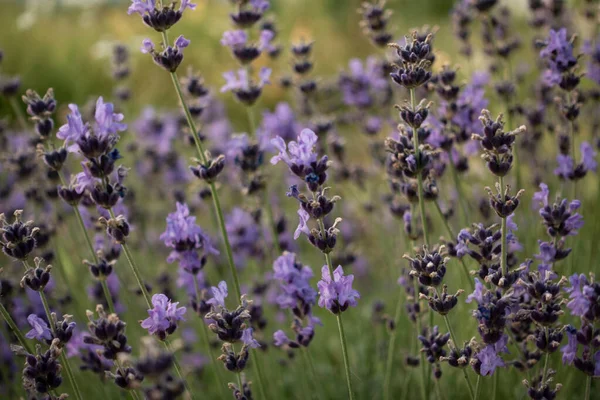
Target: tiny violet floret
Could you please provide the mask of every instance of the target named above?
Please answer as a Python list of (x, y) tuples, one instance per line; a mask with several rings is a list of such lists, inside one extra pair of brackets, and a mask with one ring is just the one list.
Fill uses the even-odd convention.
[(343, 312), (350, 306), (357, 306), (357, 300), (360, 296), (359, 292), (352, 288), (352, 284), (354, 279), (353, 275), (344, 276), (343, 267), (339, 265), (334, 272), (332, 277), (327, 265), (322, 266), (322, 278), (317, 284), (320, 296), (318, 301), (319, 307), (326, 308), (335, 314)]

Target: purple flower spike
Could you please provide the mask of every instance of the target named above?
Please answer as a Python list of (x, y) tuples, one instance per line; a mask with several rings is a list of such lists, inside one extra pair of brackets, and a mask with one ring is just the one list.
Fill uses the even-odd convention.
[(31, 314), (26, 318), (32, 329), (26, 333), (25, 337), (29, 339), (36, 339), (40, 341), (47, 340), (49, 341), (52, 340), (52, 334), (45, 320), (39, 318), (36, 314)]
[(320, 296), (318, 303), (320, 307), (326, 308), (335, 314), (345, 311), (349, 306), (357, 306), (357, 300), (360, 296), (359, 292), (353, 289), (352, 285), (354, 277), (353, 275), (344, 276), (343, 268), (339, 265), (334, 272), (332, 280), (327, 264), (322, 267), (322, 278), (317, 284)]
[(227, 285), (225, 281), (221, 281), (218, 285), (218, 287), (212, 287), (211, 290), (214, 297), (210, 299), (206, 302), (216, 308), (218, 306), (225, 308), (225, 300), (228, 295), (228, 290)]

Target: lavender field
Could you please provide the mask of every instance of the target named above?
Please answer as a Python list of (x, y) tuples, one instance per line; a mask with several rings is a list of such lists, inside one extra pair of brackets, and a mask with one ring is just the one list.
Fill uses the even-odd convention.
[(189, 399), (277, 400), (282, 399), (406, 399), (411, 400), (600, 399), (600, 283), (595, 281), (600, 253), (598, 150), (600, 146), (600, 0), (389, 0), (46, 0), (3, 2), (0, 27), (0, 399)]

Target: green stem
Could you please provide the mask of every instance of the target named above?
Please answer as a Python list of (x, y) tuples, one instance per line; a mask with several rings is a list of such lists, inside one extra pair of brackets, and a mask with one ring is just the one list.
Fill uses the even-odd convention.
[(268, 393), (263, 383), (265, 381), (261, 363), (260, 364), (260, 359), (258, 356), (258, 349), (251, 349), (251, 353), (254, 360), (254, 365), (256, 369), (256, 377), (258, 382), (258, 386), (261, 392), (263, 399), (269, 399)]
[[(445, 218), (437, 200), (434, 203), (441, 219), (448, 233), (453, 241), (456, 237), (446, 218)], [(469, 273), (468, 267), (466, 265), (465, 261), (461, 258), (457, 258), (460, 262), (462, 266), (462, 269), (472, 290), (474, 290), (474, 282)]]
[[(426, 373), (425, 356), (424, 352), (419, 351), (420, 359), (420, 366), (422, 382), (421, 383), (421, 388), (423, 400), (427, 400), (428, 398), (429, 381), (426, 377), (427, 375)], [(422, 323), (420, 315), (417, 312), (416, 317), (416, 328), (417, 332), (415, 338), (423, 334), (422, 329)], [(415, 303), (419, 303), (419, 286), (418, 279), (415, 278), (414, 280)]]
[(585, 400), (589, 400), (590, 398), (591, 389), (592, 377), (588, 375), (586, 381), (585, 394), (584, 398)]
[[(226, 229), (223, 214), (215, 184), (214, 182), (209, 182), (214, 207), (216, 212), (220, 230), (225, 245), (226, 253), (230, 270), (234, 283), (234, 289), (238, 300), (241, 296), (241, 292), (239, 280), (236, 268), (233, 259), (233, 255)], [(195, 123), (184, 98), (176, 72), (171, 72), (170, 76), (181, 106), (183, 110), (190, 130), (193, 137), (198, 155), (202, 162), (206, 163), (207, 159), (202, 146)], [(167, 44), (166, 33), (163, 31), (163, 38)]]
[(480, 391), (480, 387), (481, 375), (479, 375), (477, 376), (475, 392), (475, 396), (474, 400), (478, 400)]
[(20, 126), (21, 126), (21, 129), (25, 130), (25, 131), (30, 129), (26, 121), (26, 118), (22, 110), (17, 101), (16, 97), (12, 96), (9, 99), (10, 104), (14, 111)]
[(163, 341), (163, 343), (165, 347), (173, 356), (173, 366), (177, 375), (182, 381), (186, 390), (188, 393), (191, 399), (193, 400), (194, 398), (192, 391), (191, 391), (187, 381), (183, 376), (181, 367), (178, 361), (174, 351), (169, 340), (167, 339)]
[(397, 330), (403, 303), (403, 298), (402, 293), (400, 293), (395, 312), (393, 323), (393, 330), (390, 335), (388, 346), (387, 356), (386, 363), (386, 367), (383, 391), (384, 389), (384, 399), (389, 399), (390, 393), (390, 388), (394, 357), (394, 349), (395, 347)]
[[(507, 218), (502, 218), (501, 221), (501, 267), (502, 273), (505, 278), (508, 277), (508, 269), (507, 258), (508, 254), (507, 243)], [(503, 192), (504, 190), (504, 178), (499, 176), (499, 181), (500, 191)]]
[[(458, 341), (457, 343), (456, 337), (450, 323), (447, 315), (444, 315), (444, 320), (451, 337), (452, 339), (453, 345), (457, 350)], [(473, 400), (475, 397), (474, 390), (472, 385), (468, 376), (465, 368), (461, 368), (462, 371), (469, 390), (470, 395)]]
[(26, 339), (4, 306), (0, 301), (0, 313), (5, 320), (13, 334), (14, 334), (21, 346), (30, 354), (34, 354), (32, 350), (26, 340)]
[[(73, 209), (80, 228), (86, 241), (89, 250), (96, 266), (99, 262), (98, 256), (95, 250), (84, 223), (83, 219), (79, 210), (77, 206), (72, 206)], [(115, 311), (111, 293), (104, 279), (101, 279), (100, 281), (102, 288), (110, 313), (115, 313)], [(67, 186), (63, 175), (59, 173), (60, 182), (63, 186)]]
[[(69, 362), (61, 348), (60, 358), (66, 373), (76, 397), (79, 400), (83, 399), (79, 388), (75, 379), (71, 368)], [(52, 316), (47, 299), (43, 291), (40, 291), (39, 294), (48, 320), (54, 337), (56, 337), (56, 325)]]
[[(349, 399), (352, 400), (354, 399), (354, 394), (353, 390), (351, 377), (350, 372), (350, 366), (348, 353), (345, 333), (344, 330), (342, 318), (342, 313), (336, 314), (338, 328), (342, 349), (342, 354), (343, 358), (346, 377)], [(328, 253), (325, 253), (325, 257), (328, 267), (332, 281), (334, 280), (334, 271), (332, 263), (331, 258)]]
[[(139, 270), (137, 266), (134, 261), (132, 254), (127, 243), (121, 243), (121, 246), (124, 252), (128, 262), (136, 280), (141, 291), (145, 301), (149, 309), (152, 308), (151, 301), (150, 297), (142, 278)], [(114, 213), (112, 209), (108, 209), (111, 218), (114, 219), (116, 218)]]
[[(417, 175), (418, 191), (419, 208), (421, 221), (424, 240), (425, 245), (429, 246), (428, 236), (426, 222), (425, 206), (425, 202), (423, 194), (423, 178), (420, 170)], [(418, 161), (420, 158), (419, 140), (417, 130), (413, 126), (412, 130), (413, 142), (415, 153), (415, 157)], [(410, 88), (410, 96), (411, 106), (414, 113), (416, 109), (415, 90)]]
[[(314, 365), (309, 351), (307, 347), (303, 346), (302, 346), (301, 350), (303, 354), (305, 361), (310, 372), (310, 377), (313, 383), (318, 382), (318, 380)], [(312, 392), (315, 398), (320, 399), (319, 391), (317, 390), (312, 390)]]

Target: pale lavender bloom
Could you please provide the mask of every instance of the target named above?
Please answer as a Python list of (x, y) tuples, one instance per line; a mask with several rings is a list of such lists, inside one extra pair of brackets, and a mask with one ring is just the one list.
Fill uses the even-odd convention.
[(153, 42), (149, 39), (147, 38), (142, 41), (142, 46), (140, 49), (141, 52), (145, 54), (152, 53), (155, 51), (155, 46)]
[(345, 104), (362, 108), (370, 106), (374, 103), (374, 96), (383, 91), (388, 87), (388, 83), (382, 72), (379, 62), (376, 57), (368, 57), (364, 64), (360, 59), (351, 59), (348, 65), (348, 72), (343, 72), (340, 77), (339, 83), (343, 98)]
[(270, 4), (268, 0), (250, 0), (249, 2), (253, 9), (258, 12), (264, 13), (270, 6)]
[(184, 48), (188, 47), (191, 42), (191, 41), (187, 39), (182, 35), (181, 35), (174, 41), (175, 47), (176, 47), (180, 50)]
[(273, 31), (269, 30), (262, 30), (260, 33), (259, 44), (258, 48), (260, 49), (258, 50), (270, 52), (277, 49), (277, 48), (273, 45), (271, 43), (275, 35)]
[(571, 314), (575, 316), (583, 317), (586, 313), (591, 305), (589, 299), (584, 295), (583, 291), (588, 282), (587, 278), (582, 274), (574, 274), (569, 278), (570, 286), (564, 290), (569, 293), (569, 297), (570, 301), (567, 303), (567, 307), (571, 310)]
[(280, 161), (285, 162), (290, 168), (294, 165), (303, 166), (308, 166), (317, 160), (317, 155), (315, 148), (318, 138), (316, 134), (309, 129), (303, 129), (296, 141), (291, 141), (286, 145), (285, 141), (280, 137), (276, 137), (270, 141), (276, 149), (279, 150), (279, 154), (272, 157), (271, 164), (276, 164)]
[(142, 112), (139, 118), (134, 122), (133, 127), (140, 140), (137, 142), (160, 155), (166, 155), (172, 148), (172, 142), (176, 137), (178, 133), (178, 127), (177, 120), (174, 115), (168, 114), (158, 114), (154, 108), (150, 107), (145, 107)]
[(597, 164), (596, 157), (597, 155), (592, 146), (587, 142), (582, 142), (580, 146), (580, 150), (582, 158), (582, 163), (585, 169), (589, 171), (597, 171)]
[(549, 69), (544, 77), (548, 84), (558, 84), (561, 80), (561, 74), (567, 71), (577, 63), (577, 59), (573, 53), (573, 45), (567, 37), (567, 32), (566, 28), (561, 28), (560, 30), (556, 31), (552, 29), (550, 30), (546, 45), (540, 52), (540, 57), (546, 60)]
[(481, 376), (490, 376), (494, 373), (496, 368), (505, 366), (505, 363), (499, 355), (500, 352), (504, 352), (508, 353), (508, 350), (506, 346), (508, 338), (505, 334), (499, 341), (494, 344), (488, 345), (480, 351), (475, 356), (481, 363), (480, 370)]
[(256, 348), (260, 347), (260, 345), (258, 341), (253, 337), (253, 328), (247, 328), (242, 332), (242, 336), (241, 339), (244, 344), (252, 348)]
[(287, 336), (284, 331), (280, 330), (278, 330), (273, 334), (274, 344), (275, 346), (280, 347), (286, 345), (290, 343), (290, 339)]
[(301, 130), (301, 126), (296, 119), (294, 112), (288, 103), (281, 102), (276, 105), (274, 112), (265, 111), (263, 114), (262, 123), (259, 132), (270, 139), (279, 136), (285, 141), (293, 140)]
[(123, 114), (114, 112), (114, 105), (111, 103), (105, 103), (102, 97), (99, 97), (96, 103), (95, 118), (96, 123), (94, 133), (100, 137), (104, 137), (118, 133), (127, 129), (127, 125), (121, 122), (124, 118)]
[[(220, 92), (234, 91), (243, 90), (249, 90), (250, 88), (251, 81), (246, 70), (242, 68), (237, 71), (230, 71), (226, 72), (221, 76), (226, 79), (226, 84), (221, 87)], [(262, 88), (265, 84), (269, 84), (270, 82), (271, 69), (263, 67), (259, 72), (258, 88)]]
[(132, 4), (128, 7), (128, 14), (130, 15), (135, 12), (142, 16), (147, 13), (152, 12), (155, 8), (156, 0), (132, 0)]
[(81, 114), (76, 104), (68, 104), (71, 112), (67, 117), (67, 124), (60, 127), (57, 133), (58, 138), (65, 141), (66, 143), (75, 142), (80, 138), (84, 136), (89, 130), (89, 125), (83, 122)]
[(534, 193), (532, 199), (532, 205), (534, 209), (538, 210), (542, 207), (548, 206), (548, 202), (549, 190), (548, 186), (544, 183), (540, 183), (539, 188), (540, 186), (540, 191)]
[(234, 255), (236, 265), (240, 266), (244, 265), (247, 258), (261, 254), (262, 250), (261, 241), (258, 239), (262, 236), (260, 224), (259, 226), (251, 213), (236, 206), (225, 218), (225, 226)]
[(471, 303), (474, 299), (478, 304), (482, 304), (484, 300), (483, 298), (483, 294), (484, 286), (478, 278), (474, 278), (475, 284), (475, 289), (473, 293), (467, 296), (466, 303)]
[(191, 215), (187, 204), (176, 203), (176, 212), (168, 214), (166, 221), (167, 225), (166, 230), (160, 235), (160, 239), (163, 240), (166, 246), (177, 249), (175, 251), (181, 251), (202, 248), (208, 253), (219, 254), (219, 252), (213, 247), (210, 239), (196, 223), (196, 217)]
[(557, 157), (557, 161), (558, 167), (554, 170), (554, 174), (558, 176), (562, 179), (568, 179), (572, 172), (574, 167), (574, 160), (570, 156), (566, 155), (559, 154)]
[(339, 265), (333, 273), (333, 280), (326, 264), (322, 268), (322, 278), (317, 284), (320, 296), (318, 303), (320, 307), (326, 308), (335, 313), (345, 311), (348, 306), (357, 306), (357, 300), (360, 296), (359, 292), (352, 288), (354, 276), (350, 275), (344, 276), (343, 268)]
[(570, 325), (568, 325), (566, 330), (568, 341), (567, 345), (563, 346), (560, 350), (562, 354), (562, 360), (563, 364), (571, 365), (574, 361), (577, 356), (578, 344), (576, 335), (577, 331), (575, 328)]
[(30, 314), (27, 318), (27, 320), (32, 329), (26, 333), (25, 337), (29, 339), (36, 339), (40, 341), (47, 340), (49, 341), (52, 340), (52, 333), (50, 330), (46, 321), (40, 318), (34, 314)]
[(299, 301), (304, 305), (314, 305), (316, 298), (316, 292), (310, 285), (310, 279), (314, 276), (310, 267), (301, 264), (296, 261), (296, 254), (285, 251), (282, 256), (278, 257), (273, 264), (274, 273), (273, 278), (281, 282), (280, 287), (281, 291), (276, 299), (277, 302), (282, 309), (293, 308), (298, 307)]
[(184, 320), (184, 316), (186, 311), (186, 307), (177, 307), (179, 303), (177, 302), (173, 303), (163, 294), (156, 294), (152, 296), (152, 302), (153, 308), (148, 310), (149, 317), (141, 322), (142, 328), (147, 329), (150, 334), (164, 334), (167, 329), (172, 328), (177, 325), (178, 321)]
[(309, 219), (310, 219), (310, 215), (304, 209), (300, 208), (297, 213), (298, 213), (299, 217), (299, 223), (294, 233), (294, 240), (296, 240), (300, 237), (301, 233), (303, 233), (308, 236), (310, 235), (310, 229), (309, 229), (307, 224)]
[(239, 49), (245, 47), (248, 41), (248, 36), (245, 30), (234, 30), (232, 31), (225, 31), (220, 41), (221, 45), (226, 46), (234, 50)]
[(80, 194), (83, 193), (86, 189), (89, 190), (93, 189), (98, 181), (98, 179), (92, 176), (91, 173), (85, 163), (82, 163), (83, 171), (79, 173), (75, 176), (75, 182), (73, 186), (76, 192)]
[(227, 285), (225, 281), (221, 281), (218, 285), (218, 287), (211, 287), (211, 290), (213, 297), (206, 302), (216, 308), (218, 306), (225, 308), (225, 300), (228, 295), (228, 290)]

